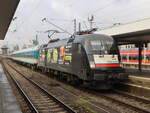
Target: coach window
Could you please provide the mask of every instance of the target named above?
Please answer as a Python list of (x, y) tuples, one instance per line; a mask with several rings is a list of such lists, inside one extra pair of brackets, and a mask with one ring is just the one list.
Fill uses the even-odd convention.
[(150, 60), (150, 56), (146, 55), (146, 59), (149, 60)]
[(134, 60), (138, 60), (138, 56), (136, 54), (134, 57)]
[(144, 55), (142, 55), (142, 59), (144, 59)]
[(123, 60), (127, 60), (127, 56), (123, 56)]
[(131, 58), (133, 57), (129, 56), (129, 60), (133, 59)]

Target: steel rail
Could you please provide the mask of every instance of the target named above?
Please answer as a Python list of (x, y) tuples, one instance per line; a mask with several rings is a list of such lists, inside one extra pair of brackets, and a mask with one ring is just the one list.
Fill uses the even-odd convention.
[(144, 109), (138, 107), (127, 103), (122, 101), (109, 96), (102, 94), (98, 94), (101, 96), (112, 101), (117, 102), (122, 105), (125, 106), (126, 106), (138, 112), (143, 113), (150, 113), (150, 111), (148, 111)]
[(130, 94), (122, 91), (114, 90), (114, 92), (127, 97), (132, 98), (138, 101), (141, 101), (147, 104), (150, 104), (150, 100), (143, 98), (133, 95)]
[(10, 75), (10, 76), (13, 81), (13, 82), (19, 90), (19, 91), (28, 105), (28, 106), (33, 113), (40, 113), (38, 111), (29, 98), (23, 90), (17, 81), (16, 81), (14, 77), (12, 77), (11, 73), (7, 70), (4, 64), (3, 63), (4, 70), (6, 74)]
[(24, 76), (26, 75), (23, 74), (19, 71), (9, 64), (8, 65), (18, 73), (21, 75), (27, 80), (41, 90), (50, 98), (51, 98), (57, 103), (61, 106), (67, 111), (70, 113), (78, 113), (75, 111), (70, 107), (64, 103), (60, 100), (55, 97), (54, 95), (47, 91), (35, 82), (32, 80)]
[[(97, 106), (91, 103), (87, 103), (101, 110), (103, 111), (101, 112), (110, 113), (116, 113), (113, 111), (114, 112), (110, 111), (115, 109), (106, 110), (104, 107)], [(76, 95), (72, 94), (69, 92), (70, 94), (76, 97), (78, 97)], [(37, 73), (44, 74), (40, 72), (39, 72)], [(61, 89), (65, 91), (67, 90)], [(117, 110), (116, 112), (118, 112)], [(30, 69), (30, 68), (29, 67), (29, 69)], [(33, 70), (32, 69), (32, 71), (33, 71)], [(37, 71), (36, 70), (36, 72), (37, 72)], [(33, 82), (34, 82), (34, 81), (33, 80)]]
[[(115, 101), (124, 106), (126, 106), (136, 111), (144, 113), (150, 113), (150, 111), (148, 111), (144, 109), (138, 107), (127, 103), (125, 102), (123, 102), (112, 97), (106, 96), (108, 95), (99, 94), (97, 95), (103, 96), (103, 97), (112, 101)], [(141, 99), (137, 97), (133, 97), (136, 99), (137, 98), (138, 100), (142, 100)], [(18, 72), (18, 73), (22, 74), (22, 73), (17, 70)], [(29, 79), (31, 81), (34, 83), (34, 81), (33, 81)], [(146, 101), (148, 102), (150, 102), (146, 100), (145, 101), (146, 104)], [(8, 65), (10, 65), (9, 63)], [(13, 66), (12, 68), (14, 68)], [(16, 69), (15, 68), (15, 70), (16, 70)], [(27, 77), (27, 79), (28, 79), (28, 78)], [(38, 85), (39, 84), (37, 84), (37, 85)], [(47, 92), (47, 91), (46, 90), (46, 92)], [(130, 97), (131, 97), (131, 96), (130, 95)], [(36, 84), (36, 83), (35, 83), (35, 84)]]

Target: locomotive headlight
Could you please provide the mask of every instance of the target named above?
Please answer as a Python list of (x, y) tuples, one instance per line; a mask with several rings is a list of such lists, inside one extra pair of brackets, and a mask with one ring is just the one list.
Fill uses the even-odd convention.
[(95, 68), (95, 63), (94, 62), (90, 62), (90, 66), (91, 68)]

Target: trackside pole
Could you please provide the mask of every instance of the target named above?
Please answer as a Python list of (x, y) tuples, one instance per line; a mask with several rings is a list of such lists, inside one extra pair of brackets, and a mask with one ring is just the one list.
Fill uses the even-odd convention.
[(141, 67), (142, 61), (142, 55), (143, 45), (142, 47), (143, 43), (139, 42), (138, 51), (139, 49), (139, 54), (138, 67), (139, 71), (142, 71)]

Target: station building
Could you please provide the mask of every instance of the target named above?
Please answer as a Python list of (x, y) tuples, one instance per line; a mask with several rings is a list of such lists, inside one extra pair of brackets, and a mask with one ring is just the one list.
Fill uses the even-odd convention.
[(2, 51), (2, 55), (7, 55), (8, 53), (8, 47), (5, 45), (4, 45), (1, 47)]

